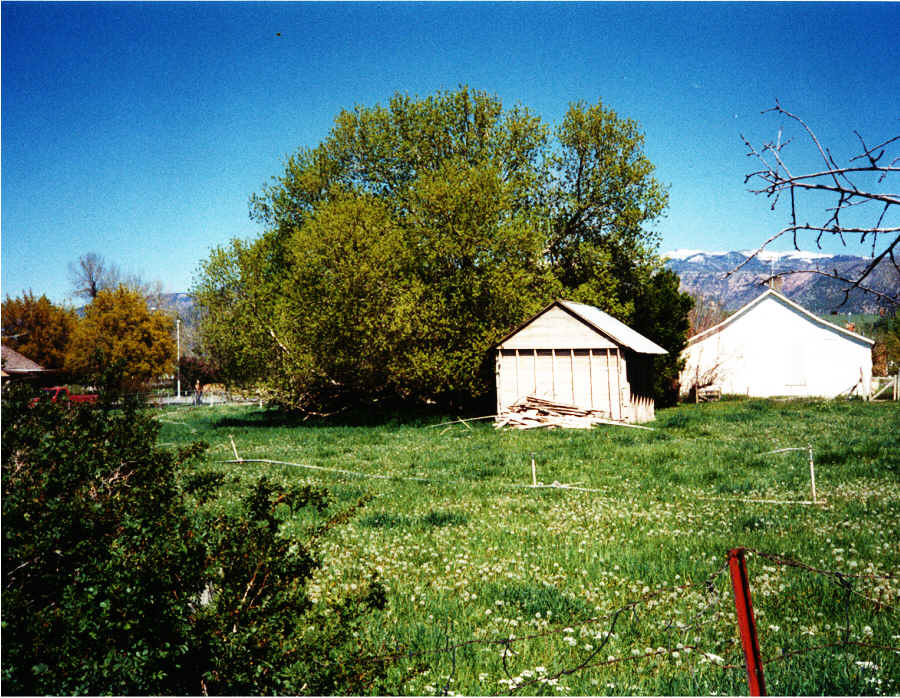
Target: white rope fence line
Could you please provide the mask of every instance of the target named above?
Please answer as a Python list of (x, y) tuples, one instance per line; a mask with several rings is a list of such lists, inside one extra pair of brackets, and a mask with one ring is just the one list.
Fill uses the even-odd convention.
[(721, 497), (711, 497), (699, 496), (695, 499), (710, 501), (723, 501), (749, 503), (774, 504), (788, 504), (811, 505), (824, 506), (827, 501), (820, 499), (816, 501), (806, 500), (786, 500), (764, 499), (733, 498)]
[[(438, 484), (455, 484), (472, 485), (474, 481), (448, 479), (382, 475), (349, 470), (267, 459), (240, 459), (216, 461), (225, 464), (260, 463), (296, 467), (331, 472), (365, 478), (370, 478), (397, 481), (409, 481), (426, 482)], [(604, 493), (604, 489), (582, 487), (558, 482), (547, 484), (541, 483), (529, 485), (512, 483), (498, 483), (494, 486), (521, 489), (544, 489), (565, 490), (594, 493)], [(753, 499), (699, 496), (694, 498), (701, 500), (773, 504), (786, 504), (821, 505), (825, 504), (824, 499), (814, 502), (807, 500), (787, 500)], [(610, 497), (601, 497), (601, 499), (614, 499)]]
[(159, 417), (156, 417), (156, 421), (163, 423), (175, 425), (180, 426), (188, 427), (192, 429), (192, 431), (197, 431), (185, 422), (181, 421), (172, 420)]
[[(216, 462), (224, 464), (234, 464), (257, 463), (288, 466), (330, 472), (365, 478), (370, 478), (393, 481), (410, 481), (440, 484), (452, 484), (473, 485), (474, 481), (437, 478), (430, 478), (407, 476), (397, 476), (366, 473), (338, 468), (333, 468), (268, 459), (240, 459), (222, 460)], [(601, 493), (606, 490), (589, 488), (555, 482), (551, 484), (540, 483), (529, 485), (525, 485), (513, 483), (497, 483), (496, 486), (523, 489), (545, 489), (568, 490), (597, 493)], [(603, 499), (612, 499), (607, 496)]]
[[(465, 480), (392, 475), (383, 475), (338, 468), (334, 468), (269, 459), (237, 459), (215, 461), (224, 464), (233, 464), (256, 463), (287, 466), (335, 473), (357, 477), (377, 479), (389, 481), (405, 481), (440, 484), (474, 485), (473, 481)], [(820, 499), (815, 501), (805, 500), (785, 500), (695, 496), (695, 499), (703, 501), (722, 501), (760, 504), (825, 506), (827, 501)], [(519, 489), (541, 489), (564, 490), (591, 493), (605, 493), (604, 489), (582, 487), (577, 484), (568, 484), (555, 481), (551, 484), (539, 483), (529, 485), (513, 483), (495, 483), (495, 487)], [(599, 499), (615, 499), (607, 496)]]
[[(230, 444), (236, 459), (216, 461), (223, 464), (259, 463), (295, 467), (337, 473), (357, 477), (396, 481), (408, 481), (441, 484), (453, 484), (472, 485), (472, 481), (462, 480), (392, 475), (382, 475), (351, 470), (268, 459), (244, 459), (239, 456), (233, 436), (229, 435)], [(812, 445), (805, 447), (788, 447), (762, 453), (758, 455), (767, 455), (795, 451), (809, 451), (812, 485), (812, 500), (783, 500), (695, 496), (695, 499), (703, 501), (723, 501), (762, 504), (791, 505), (807, 505), (825, 506), (827, 501), (816, 498), (815, 484), (812, 457)], [(537, 483), (533, 455), (532, 453), (532, 485), (524, 485), (513, 483), (499, 483), (495, 486), (520, 489), (551, 489), (598, 493), (606, 492), (601, 489), (580, 487), (578, 483), (571, 485), (554, 481), (552, 484)], [(464, 420), (457, 420), (448, 424), (460, 423)], [(613, 499), (607, 496), (600, 499)], [(474, 419), (485, 419), (488, 417), (480, 417)]]
[[(406, 480), (424, 482), (435, 482), (434, 478), (383, 475), (353, 471), (345, 469), (335, 468), (267, 459), (251, 459), (237, 458), (239, 459), (216, 461), (225, 464), (258, 463), (289, 466), (343, 474), (360, 477), (387, 480)], [(440, 482), (455, 482), (451, 481), (440, 480)]]

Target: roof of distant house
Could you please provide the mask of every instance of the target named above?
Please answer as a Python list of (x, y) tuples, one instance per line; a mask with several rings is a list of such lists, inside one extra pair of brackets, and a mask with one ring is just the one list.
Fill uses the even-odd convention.
[(2, 344), (2, 372), (4, 376), (44, 371), (45, 369), (35, 362), (9, 347)]
[(733, 323), (752, 309), (767, 299), (773, 299), (794, 310), (809, 321), (820, 326), (836, 332), (846, 337), (869, 344), (874, 345), (874, 340), (870, 339), (848, 329), (829, 322), (817, 316), (785, 296), (781, 293), (772, 289), (768, 289), (718, 324), (686, 340), (688, 346), (695, 344), (705, 338), (722, 330)]

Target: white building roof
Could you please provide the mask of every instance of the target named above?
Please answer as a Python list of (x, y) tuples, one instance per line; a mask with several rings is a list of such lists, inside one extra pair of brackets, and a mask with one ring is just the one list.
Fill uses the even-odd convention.
[(559, 304), (574, 313), (597, 330), (613, 339), (618, 343), (639, 353), (650, 354), (667, 354), (666, 350), (615, 318), (596, 307), (571, 301), (559, 300)]
[(2, 369), (5, 375), (37, 372), (46, 370), (35, 362), (9, 347), (3, 344), (0, 350), (0, 355), (2, 355)]
[(763, 293), (742, 307), (722, 322), (688, 339), (687, 346), (694, 344), (711, 335), (722, 330), (765, 300), (771, 297), (795, 310), (812, 322), (821, 326), (838, 332), (847, 337), (873, 345), (874, 341), (852, 331), (829, 322), (817, 316), (773, 289), (768, 289)]

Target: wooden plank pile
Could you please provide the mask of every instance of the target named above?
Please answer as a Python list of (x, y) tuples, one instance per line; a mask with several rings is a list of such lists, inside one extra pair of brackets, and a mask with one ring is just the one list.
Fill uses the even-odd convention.
[(576, 406), (549, 400), (530, 395), (519, 400), (502, 413), (496, 416), (495, 428), (509, 427), (519, 429), (548, 428), (570, 428), (589, 429), (596, 424), (624, 424), (610, 420), (606, 414), (598, 411), (582, 409)]
[(721, 389), (714, 387), (705, 387), (696, 389), (695, 400), (698, 403), (702, 402), (719, 401), (721, 398)]

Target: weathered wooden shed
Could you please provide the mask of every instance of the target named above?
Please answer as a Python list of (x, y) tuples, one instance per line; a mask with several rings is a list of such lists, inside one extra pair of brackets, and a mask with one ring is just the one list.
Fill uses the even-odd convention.
[(599, 412), (608, 419), (630, 422), (648, 421), (653, 418), (652, 381), (652, 356), (668, 353), (653, 342), (596, 307), (558, 299), (504, 337), (496, 346), (497, 414), (501, 414), (521, 399), (531, 395)]
[(760, 397), (781, 396), (806, 396), (833, 397), (850, 394), (866, 397), (870, 394), (873, 340), (820, 318), (773, 289), (769, 289), (719, 324), (691, 338), (682, 353), (685, 363), (681, 376), (682, 391), (687, 392), (694, 386), (710, 386), (722, 392)]

